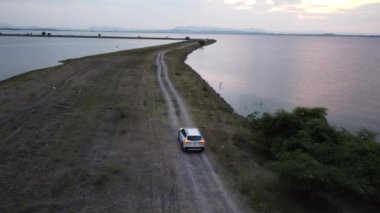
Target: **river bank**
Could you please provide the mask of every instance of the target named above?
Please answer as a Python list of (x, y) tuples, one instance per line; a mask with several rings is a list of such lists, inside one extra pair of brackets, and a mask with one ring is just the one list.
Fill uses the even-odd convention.
[[(263, 149), (265, 137), (261, 132), (253, 128), (252, 117), (246, 118), (236, 113), (233, 109), (197, 72), (183, 62), (193, 50), (189, 49), (178, 49), (167, 54), (166, 60), (168, 65), (170, 78), (181, 95), (186, 101), (191, 112), (191, 116), (196, 124), (203, 132), (208, 142), (207, 152), (217, 162), (218, 171), (228, 178), (228, 183), (249, 202), (252, 208), (259, 212), (331, 212), (342, 211), (359, 212), (363, 211), (370, 212), (376, 212), (378, 204), (366, 201), (361, 198), (347, 196), (343, 193), (339, 195), (339, 191), (332, 190), (334, 195), (323, 195), (315, 190), (315, 196), (303, 196), (286, 189), (286, 178), (278, 173), (274, 173), (270, 158), (267, 150)], [(276, 140), (279, 131), (274, 128), (268, 132), (268, 137), (274, 140), (273, 148), (277, 144), (286, 143), (285, 139)], [(377, 169), (372, 169), (369, 176), (362, 177), (367, 180), (374, 176), (378, 175)], [(289, 165), (289, 169), (302, 165), (306, 162), (300, 161)], [(336, 151), (336, 147), (330, 144), (326, 148), (327, 153)], [(362, 158), (370, 161), (372, 152), (364, 153)], [(307, 171), (301, 169), (296, 174), (308, 176)], [(284, 131), (290, 131), (293, 124), (289, 124)], [(307, 139), (302, 139), (299, 143), (307, 145)], [(333, 132), (335, 127), (331, 126), (326, 123)], [(369, 142), (371, 147), (376, 147), (376, 144)], [(362, 168), (372, 164), (363, 163)], [(322, 130), (318, 130), (319, 134), (324, 134)], [(281, 125), (275, 121), (274, 126)], [(355, 140), (361, 137), (352, 136)], [(363, 141), (357, 144), (368, 144)], [(335, 143), (345, 143), (339, 140)], [(328, 140), (322, 142), (329, 144)], [(346, 154), (351, 154), (348, 150)], [(379, 161), (374, 160), (374, 164)], [(354, 159), (351, 155), (350, 160)], [(179, 56), (180, 60), (176, 60)], [(320, 128), (316, 126), (312, 128)]]
[(185, 38), (187, 37), (182, 38), (166, 37), (156, 37), (136, 36), (105, 36), (101, 34), (93, 35), (95, 36), (87, 35), (66, 35), (54, 34), (43, 32), (41, 33), (43, 34), (38, 34), (26, 33), (22, 34), (12, 33), (0, 33), (0, 36), (17, 37), (37, 37), (58, 38), (90, 38), (95, 39), (93, 38), (106, 39), (134, 39), (153, 40), (176, 40), (178, 41), (189, 40)]
[[(265, 164), (264, 157), (252, 146), (248, 146), (252, 139), (249, 125), (244, 117), (238, 114), (190, 67), (184, 63), (187, 56), (202, 45), (212, 44), (213, 40), (191, 40), (189, 41), (67, 60), (62, 65), (26, 73), (0, 82), (0, 163), (0, 184), (4, 187), (0, 194), (0, 211), (75, 212), (133, 211), (146, 212), (230, 212), (229, 203), (224, 200), (235, 201), (242, 212), (258, 211), (263, 212), (311, 212), (319, 203), (303, 205), (298, 198), (281, 191), (281, 183), (278, 176)], [(193, 121), (202, 132), (206, 140), (206, 149), (204, 153), (183, 153), (177, 141), (166, 102), (159, 85), (157, 74), (157, 55), (164, 53), (169, 78), (184, 101)], [(362, 206), (348, 206), (343, 201), (338, 207), (355, 211)], [(214, 176), (219, 177), (228, 193), (223, 193)]]
[[(66, 60), (63, 65), (29, 72), (0, 82), (0, 136), (1, 184), (4, 188), (0, 193), (0, 211), (57, 211), (61, 212), (76, 211), (100, 212), (109, 211), (174, 212), (229, 211), (219, 194), (219, 189), (210, 175), (208, 162), (193, 163), (200, 155), (184, 155), (177, 142), (168, 118), (166, 103), (159, 88), (156, 73), (155, 58), (159, 52), (179, 50), (191, 51), (198, 48), (200, 44), (206, 45), (214, 41), (208, 40), (201, 42), (197, 40), (179, 43)], [(235, 193), (232, 189), (226, 195), (230, 201)], [(225, 179), (215, 167), (210, 169), (217, 171), (218, 176), (226, 183)], [(203, 185), (197, 187), (191, 186), (194, 181)], [(171, 59), (180, 63), (181, 57), (174, 59), (172, 54)]]

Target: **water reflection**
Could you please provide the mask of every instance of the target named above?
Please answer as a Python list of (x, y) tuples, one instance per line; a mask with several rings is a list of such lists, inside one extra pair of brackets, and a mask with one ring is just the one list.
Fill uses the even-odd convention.
[[(187, 63), (195, 69), (204, 78), (231, 104), (235, 111), (243, 115), (256, 111), (275, 111), (281, 108), (291, 109), (297, 106), (323, 106), (329, 108), (329, 119), (332, 124), (355, 130), (365, 127), (380, 133), (380, 68), (380, 38), (330, 37), (272, 36), (214, 36), (219, 41), (213, 45), (197, 51), (189, 56)], [(218, 87), (222, 81), (222, 90)]]
[(6, 37), (2, 36), (0, 39), (0, 80), (2, 80), (21, 73), (32, 70), (58, 65), (60, 60), (71, 58), (76, 58), (91, 55), (137, 48), (157, 45), (171, 43), (175, 41), (155, 40), (146, 40), (114, 39), (61, 38), (22, 37)]

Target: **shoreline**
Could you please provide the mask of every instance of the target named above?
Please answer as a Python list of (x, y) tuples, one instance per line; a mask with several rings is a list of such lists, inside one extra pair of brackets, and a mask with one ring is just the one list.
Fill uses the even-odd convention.
[[(193, 69), (185, 61), (188, 55), (199, 48), (199, 40), (189, 41), (63, 60), (63, 65), (28, 72), (0, 82), (0, 139), (0, 161), (5, 162), (0, 169), (0, 182), (5, 188), (0, 194), (0, 209), (6, 211), (94, 211), (100, 208), (115, 211), (138, 209), (153, 212), (167, 211), (186, 212), (198, 212), (193, 206), (197, 199), (189, 199), (189, 195), (197, 195), (192, 187), (187, 184), (196, 173), (202, 181), (210, 181), (207, 173), (199, 174), (205, 167), (195, 154), (185, 155), (181, 152), (172, 130), (168, 114), (167, 104), (159, 87), (157, 76), (156, 54), (166, 51), (165, 62), (168, 69), (168, 76), (184, 101), (195, 124), (201, 131), (207, 142), (205, 152), (212, 164), (212, 169), (221, 179), (231, 196), (239, 198), (237, 202), (244, 211), (274, 212), (286, 209), (293, 212), (310, 212), (310, 207), (301, 205), (297, 198), (280, 191), (281, 185), (279, 178), (265, 163), (262, 156), (250, 145), (252, 134), (246, 118), (234, 112), (230, 105)], [(185, 172), (180, 165), (183, 159), (188, 159), (195, 169)], [(208, 203), (218, 209), (221, 203)], [(345, 209), (356, 208), (352, 206), (337, 206)], [(215, 40), (206, 40), (205, 45), (212, 44)]]
[(133, 39), (152, 40), (176, 40), (181, 41), (190, 40), (185, 38), (187, 37), (182, 38), (162, 37), (153, 37), (133, 36), (103, 36), (99, 34), (95, 36), (85, 35), (62, 35), (56, 34), (58, 35), (47, 33), (49, 34), (41, 35), (36, 34), (34, 35), (30, 33), (22, 34), (20, 34), (0, 33), (0, 36), (9, 37), (28, 37), (47, 38), (82, 38), (101, 39)]
[[(197, 211), (196, 202), (197, 194), (182, 181), (192, 176), (207, 185), (200, 189), (212, 194), (216, 193), (208, 173), (202, 164), (191, 165), (198, 173), (183, 170), (178, 163), (180, 159), (192, 162), (198, 157), (191, 154), (184, 156), (173, 136), (167, 114), (166, 104), (158, 85), (154, 60), (158, 52), (192, 50), (199, 48), (199, 40), (184, 42), (103, 54), (74, 59), (65, 60), (62, 65), (28, 72), (0, 82), (0, 138), (0, 160), (4, 163), (0, 170), (0, 182), (4, 187), (1, 193), (0, 209), (7, 211), (70, 211), (93, 210), (106, 207), (113, 203), (112, 211), (122, 210), (143, 209), (147, 211)], [(223, 202), (212, 199), (207, 208), (225, 211)], [(218, 175), (225, 182), (221, 167), (217, 165)], [(205, 45), (210, 44), (214, 40), (205, 40)], [(176, 57), (175, 62), (185, 63)], [(121, 198), (114, 204), (115, 196)], [(204, 152), (211, 156), (212, 150)], [(170, 175), (172, 184), (167, 184)], [(145, 194), (149, 190), (153, 194)], [(249, 207), (242, 207), (248, 211)], [(211, 159), (212, 164), (217, 163)]]
[(312, 36), (335, 37), (357, 37), (376, 38), (380, 38), (380, 34), (370, 34), (336, 33), (294, 33), (288, 32), (290, 33), (272, 32), (253, 32), (226, 30), (228, 31), (221, 31), (207, 30), (203, 31), (181, 30), (123, 30), (119, 31), (107, 30), (102, 30), (98, 31), (94, 30), (88, 30), (84, 29), (80, 30), (66, 29), (44, 28), (36, 28), (38, 29), (30, 28), (1, 28), (0, 30), (15, 31), (33, 31), (31, 32), (49, 31), (54, 32), (59, 31), (82, 32), (95, 32), (112, 33), (116, 32), (123, 33), (157, 33), (180, 34), (197, 34), (201, 35), (201, 34), (224, 35), (241, 35), (264, 36)]

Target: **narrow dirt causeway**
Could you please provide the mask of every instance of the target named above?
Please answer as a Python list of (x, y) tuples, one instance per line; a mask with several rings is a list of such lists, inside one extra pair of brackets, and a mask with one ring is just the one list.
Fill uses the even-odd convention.
[[(183, 170), (184, 170), (185, 176), (193, 189), (193, 198), (200, 211), (205, 212), (240, 212), (230, 194), (226, 191), (217, 174), (214, 168), (210, 162), (206, 153), (184, 153), (179, 148), (176, 152), (180, 152), (178, 156), (178, 162)], [(173, 137), (173, 141), (176, 140), (176, 132), (181, 127), (193, 127), (194, 124), (186, 107), (182, 99), (168, 78), (168, 73), (165, 61), (165, 51), (158, 54), (156, 59), (157, 73), (161, 90), (168, 105), (169, 116), (172, 127)]]
[(93, 56), (66, 61), (63, 65), (31, 72), (0, 82), (0, 187), (0, 212), (187, 212), (246, 212), (238, 209), (233, 195), (226, 191), (209, 159), (206, 148), (205, 153), (183, 153), (176, 138), (177, 129), (181, 126), (194, 126), (184, 103), (169, 80), (164, 59), (165, 51), (182, 48), (195, 49), (199, 47), (197, 42), (189, 41), (153, 47)]

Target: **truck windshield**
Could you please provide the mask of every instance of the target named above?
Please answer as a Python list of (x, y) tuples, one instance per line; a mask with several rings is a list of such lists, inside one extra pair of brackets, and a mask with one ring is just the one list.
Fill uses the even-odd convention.
[(188, 140), (195, 141), (203, 140), (202, 139), (202, 137), (200, 136), (188, 136)]

